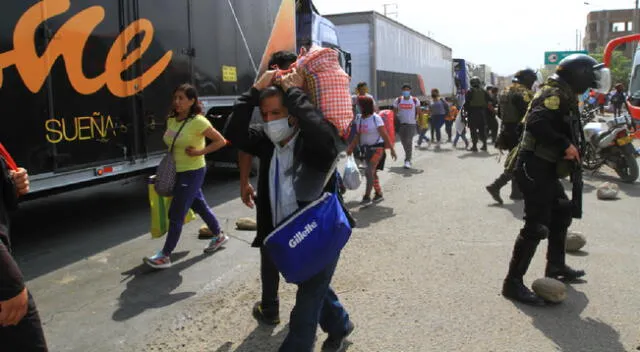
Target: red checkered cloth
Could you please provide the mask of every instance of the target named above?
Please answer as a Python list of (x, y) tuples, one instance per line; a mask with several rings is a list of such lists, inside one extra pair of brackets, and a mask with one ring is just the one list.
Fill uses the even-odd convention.
[(321, 111), (326, 119), (336, 127), (341, 137), (345, 137), (349, 129), (353, 116), (351, 96), (349, 88), (350, 78), (341, 67), (339, 62), (338, 53), (332, 49), (328, 48), (312, 48), (310, 52), (298, 60), (297, 65), (298, 69), (305, 76), (305, 90), (309, 95), (311, 100)]

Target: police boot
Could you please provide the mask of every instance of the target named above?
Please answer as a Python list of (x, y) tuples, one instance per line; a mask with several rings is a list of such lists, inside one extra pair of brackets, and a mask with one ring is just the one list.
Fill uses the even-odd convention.
[(586, 274), (584, 270), (575, 270), (565, 264), (566, 253), (566, 242), (567, 230), (562, 231), (555, 231), (549, 235), (547, 258), (547, 263), (544, 276), (567, 282), (570, 282), (582, 277)]
[(509, 267), (509, 272), (503, 283), (502, 294), (505, 297), (523, 303), (533, 305), (544, 305), (544, 300), (524, 285), (523, 278), (527, 271), (531, 261), (535, 253), (539, 240), (531, 239), (526, 239), (522, 237), (524, 230), (522, 230), (515, 243), (512, 256)]
[(520, 200), (524, 199), (524, 196), (515, 180), (512, 180), (511, 185), (511, 190), (510, 199), (515, 200)]
[(500, 204), (503, 204), (503, 201), (500, 195), (501, 188), (505, 186), (512, 178), (510, 174), (503, 173), (491, 184), (488, 186), (486, 188), (494, 200)]
[(487, 145), (487, 141), (485, 140), (484, 142), (483, 140), (483, 144), (480, 150), (483, 151), (487, 151), (488, 149)]

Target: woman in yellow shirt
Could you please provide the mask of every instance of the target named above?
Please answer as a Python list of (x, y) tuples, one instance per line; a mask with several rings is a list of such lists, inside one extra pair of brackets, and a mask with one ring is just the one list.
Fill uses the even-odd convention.
[[(145, 258), (145, 263), (154, 268), (159, 269), (169, 268), (171, 264), (170, 256), (177, 244), (180, 237), (185, 217), (190, 208), (196, 212), (204, 221), (213, 237), (205, 253), (214, 252), (227, 242), (228, 238), (221, 230), (218, 221), (206, 202), (202, 189), (206, 173), (206, 166), (205, 155), (216, 151), (226, 146), (226, 140), (211, 124), (202, 114), (202, 109), (199, 103), (196, 89), (187, 83), (175, 89), (173, 97), (173, 109), (167, 121), (167, 128), (163, 138), (166, 145), (170, 147), (175, 142), (173, 153), (176, 163), (177, 176), (169, 213), (170, 224), (164, 248), (152, 257)], [(212, 140), (210, 144), (206, 145), (206, 139)]]

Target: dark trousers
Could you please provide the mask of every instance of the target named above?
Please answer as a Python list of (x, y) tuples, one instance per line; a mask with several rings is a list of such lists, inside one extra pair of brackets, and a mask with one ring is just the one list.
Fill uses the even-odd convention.
[(572, 221), (570, 203), (562, 185), (556, 175), (556, 165), (545, 161), (532, 155), (521, 157), (514, 173), (515, 179), (524, 196), (525, 223), (516, 241), (507, 278), (516, 279), (522, 279), (527, 270), (532, 257), (540, 240), (548, 238), (547, 258), (547, 265), (552, 265), (561, 268), (565, 266), (565, 247), (567, 231)]
[(489, 134), (490, 137), (493, 143), (495, 143), (497, 139), (499, 125), (497, 119), (493, 113), (487, 111), (486, 115), (487, 123), (487, 127)]
[(478, 140), (482, 141), (483, 144), (486, 144), (486, 108), (469, 108), (469, 125), (471, 132), (471, 137), (473, 145), (477, 145)]
[(221, 231), (218, 221), (205, 200), (204, 195), (201, 189), (206, 175), (206, 168), (202, 168), (197, 170), (177, 173), (176, 183), (174, 191), (174, 196), (169, 209), (169, 218), (170, 222), (169, 229), (163, 250), (164, 255), (170, 255), (176, 247), (180, 237), (185, 218), (189, 209), (191, 209), (202, 218), (205, 223), (214, 234), (219, 234)]
[(350, 317), (339, 301), (337, 296), (330, 286), (339, 258), (334, 261), (322, 271), (307, 281), (299, 285), (296, 297), (296, 302), (290, 316), (289, 332), (279, 350), (281, 352), (313, 352), (317, 327), (319, 323), (322, 330), (332, 336), (339, 337), (345, 335)]
[(260, 270), (262, 287), (261, 307), (266, 314), (277, 314), (279, 311), (279, 296), (278, 294), (280, 278), (280, 274), (272, 260), (267, 249), (263, 247), (260, 248), (261, 264)]
[(445, 120), (445, 129), (448, 139), (448, 141), (451, 141), (453, 137), (452, 129), (454, 121), (455, 120)]
[(32, 296), (29, 293), (29, 302), (28, 311), (26, 315), (18, 325), (7, 327), (0, 327), (0, 351), (5, 352), (46, 352), (48, 351), (38, 311)]
[(622, 108), (623, 104), (614, 104), (614, 117), (617, 117), (622, 115)]
[(431, 116), (431, 127), (435, 134), (435, 140), (433, 141), (441, 142), (441, 131), (442, 127), (445, 122), (445, 116), (443, 115), (435, 115)]

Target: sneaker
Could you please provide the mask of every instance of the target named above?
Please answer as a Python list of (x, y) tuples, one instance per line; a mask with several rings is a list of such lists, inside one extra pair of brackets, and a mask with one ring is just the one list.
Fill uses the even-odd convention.
[(362, 206), (367, 206), (371, 204), (372, 202), (371, 198), (368, 196), (364, 196), (360, 204)]
[(145, 257), (143, 260), (144, 263), (151, 267), (155, 269), (166, 269), (171, 267), (172, 265), (170, 258), (171, 257), (164, 255), (161, 250), (153, 256), (151, 257)]
[(258, 322), (263, 323), (269, 325), (276, 325), (280, 324), (279, 314), (276, 309), (275, 312), (271, 311), (267, 311), (263, 310), (261, 303), (257, 302), (254, 307), (252, 312), (253, 316)]
[(347, 325), (347, 329), (344, 335), (338, 337), (334, 337), (329, 335), (327, 339), (323, 343), (321, 351), (324, 352), (340, 352), (344, 351), (345, 343), (346, 338), (354, 331), (355, 327), (353, 323), (350, 320)]
[(405, 169), (410, 169), (412, 166), (411, 162), (409, 161), (405, 161), (404, 166)]
[(203, 225), (199, 230), (198, 237), (200, 239), (211, 239), (215, 237), (217, 237), (208, 227), (207, 225)]
[(376, 204), (381, 202), (385, 199), (384, 198), (382, 194), (376, 194), (373, 199), (372, 202), (372, 203)]
[(204, 250), (204, 253), (209, 254), (214, 252), (221, 248), (228, 240), (228, 237), (223, 233), (220, 234), (220, 235), (212, 239), (209, 244)]

